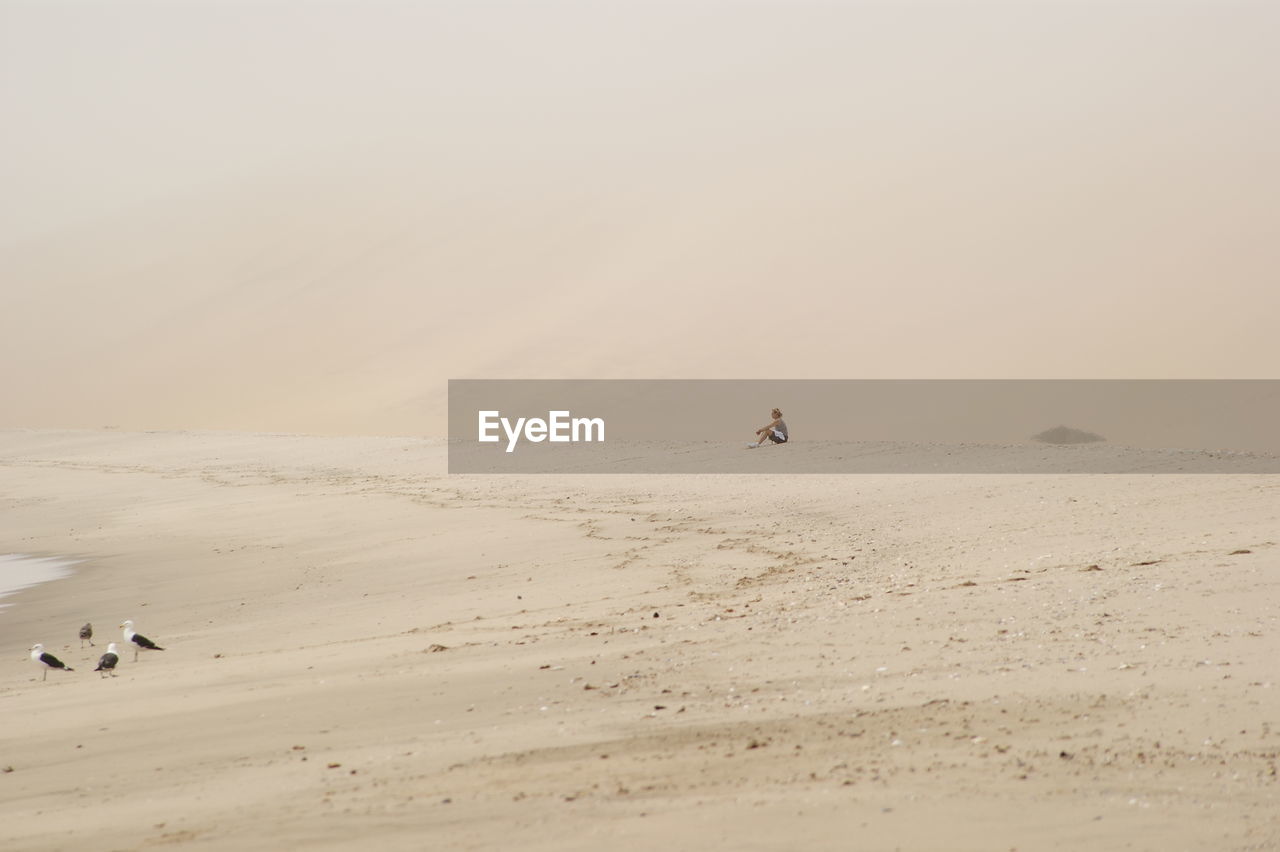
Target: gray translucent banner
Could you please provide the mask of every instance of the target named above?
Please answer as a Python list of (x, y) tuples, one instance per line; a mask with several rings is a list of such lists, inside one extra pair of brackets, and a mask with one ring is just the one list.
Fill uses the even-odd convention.
[[(691, 473), (695, 474), (978, 473), (1280, 473), (1280, 380), (450, 380), (449, 385), (449, 473)], [(773, 408), (781, 409), (789, 440), (755, 447), (757, 430), (773, 422)]]

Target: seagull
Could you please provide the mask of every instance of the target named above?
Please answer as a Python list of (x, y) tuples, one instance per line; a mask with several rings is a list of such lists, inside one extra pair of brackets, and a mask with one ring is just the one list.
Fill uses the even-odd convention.
[(81, 642), (81, 646), (83, 649), (85, 641), (89, 641), (90, 646), (94, 645), (91, 640), (93, 633), (93, 629), (91, 623), (87, 623), (80, 628), (79, 635)]
[(117, 644), (113, 642), (108, 645), (107, 652), (101, 657), (98, 665), (95, 671), (104, 673), (99, 677), (105, 677), (108, 671), (112, 677), (116, 676), (114, 671), (119, 659), (117, 651)]
[(132, 620), (126, 620), (120, 626), (123, 630), (124, 641), (132, 644), (135, 649), (135, 662), (138, 660), (138, 654), (140, 649), (153, 650), (165, 650), (146, 637), (135, 632), (133, 628), (134, 624)]
[(42, 644), (38, 643), (32, 646), (30, 656), (32, 661), (43, 665), (42, 676), (42, 682), (47, 678), (47, 673), (50, 668), (68, 671), (73, 671), (73, 668), (67, 666), (53, 655), (45, 652)]

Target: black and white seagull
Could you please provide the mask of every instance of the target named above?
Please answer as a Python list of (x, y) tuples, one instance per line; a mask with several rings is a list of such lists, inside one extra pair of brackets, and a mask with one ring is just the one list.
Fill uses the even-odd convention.
[(103, 673), (100, 677), (105, 677), (108, 672), (114, 678), (116, 666), (119, 660), (116, 643), (113, 642), (108, 645), (107, 652), (103, 654), (95, 671)]
[(38, 643), (32, 646), (30, 656), (32, 661), (42, 666), (42, 681), (46, 680), (49, 669), (59, 669), (67, 671), (74, 671), (71, 667), (67, 666), (61, 661), (51, 654), (45, 652), (42, 644)]
[(123, 630), (123, 637), (125, 642), (132, 644), (135, 650), (135, 663), (138, 658), (138, 654), (140, 649), (162, 651), (164, 649), (156, 644), (151, 640), (134, 631), (134, 622), (131, 620), (126, 620), (120, 626)]
[(81, 646), (83, 649), (85, 640), (89, 642), (90, 646), (94, 645), (91, 640), (93, 633), (92, 623), (87, 623), (80, 628), (79, 635), (81, 642)]

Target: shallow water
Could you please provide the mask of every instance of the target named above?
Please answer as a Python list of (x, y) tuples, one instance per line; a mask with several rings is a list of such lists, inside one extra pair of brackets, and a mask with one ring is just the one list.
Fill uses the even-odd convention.
[(72, 569), (77, 560), (55, 557), (34, 557), (21, 554), (0, 554), (0, 611), (10, 605), (3, 600), (15, 592), (40, 583), (63, 578), (72, 573)]

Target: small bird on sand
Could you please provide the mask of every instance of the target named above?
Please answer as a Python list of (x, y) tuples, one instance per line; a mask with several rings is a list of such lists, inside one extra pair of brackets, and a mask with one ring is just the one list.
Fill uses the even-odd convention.
[(84, 648), (84, 642), (88, 641), (90, 646), (95, 645), (91, 640), (93, 633), (92, 623), (87, 623), (80, 628), (79, 635), (81, 642), (81, 647)]
[(105, 677), (108, 672), (112, 677), (116, 676), (115, 669), (119, 660), (116, 643), (113, 642), (108, 645), (107, 652), (103, 654), (95, 671), (103, 673), (100, 677)]
[(32, 661), (42, 666), (42, 681), (47, 680), (47, 674), (49, 669), (59, 669), (67, 671), (74, 671), (71, 667), (67, 666), (61, 661), (51, 654), (45, 652), (42, 644), (38, 643), (32, 646), (30, 656)]
[(123, 630), (123, 635), (124, 641), (133, 644), (135, 651), (135, 662), (138, 660), (138, 654), (140, 649), (161, 651), (165, 649), (156, 644), (151, 640), (134, 631), (134, 622), (131, 620), (126, 620), (120, 626)]

